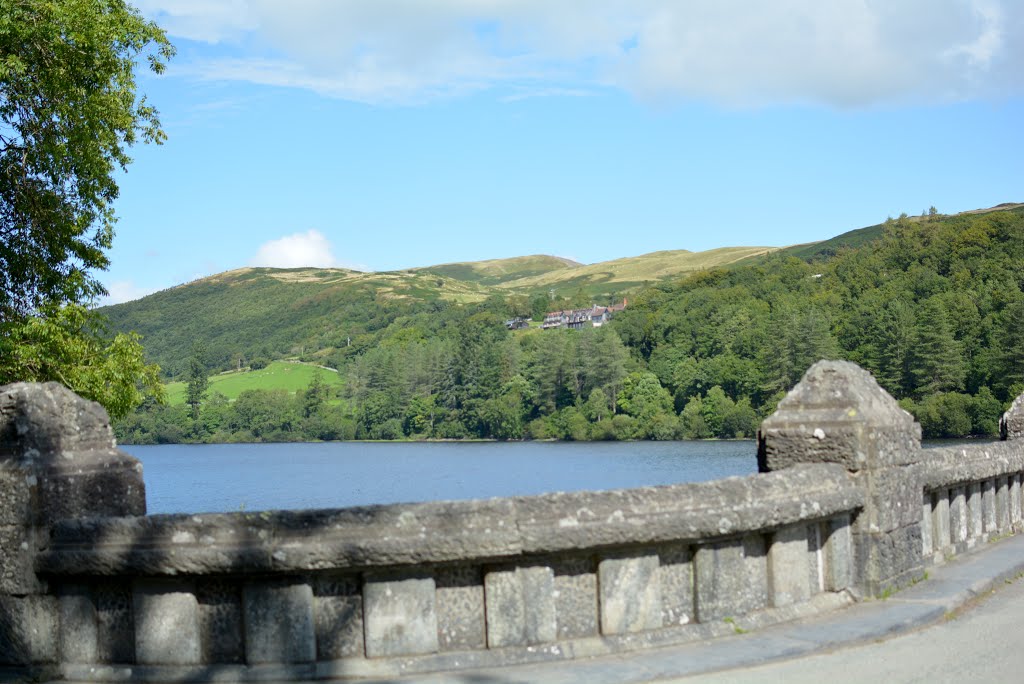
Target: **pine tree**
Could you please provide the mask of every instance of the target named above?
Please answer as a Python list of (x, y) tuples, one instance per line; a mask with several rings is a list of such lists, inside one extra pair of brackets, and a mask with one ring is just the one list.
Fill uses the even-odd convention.
[(200, 416), (201, 406), (207, 394), (209, 383), (205, 361), (205, 350), (201, 343), (195, 343), (192, 349), (192, 353), (189, 363), (189, 378), (186, 390), (186, 402), (189, 406), (192, 419), (197, 422)]
[(941, 392), (962, 390), (966, 374), (966, 369), (961, 346), (952, 333), (945, 310), (940, 301), (934, 297), (923, 302), (920, 307), (914, 334), (914, 345), (910, 355), (910, 367), (916, 390), (921, 396)]

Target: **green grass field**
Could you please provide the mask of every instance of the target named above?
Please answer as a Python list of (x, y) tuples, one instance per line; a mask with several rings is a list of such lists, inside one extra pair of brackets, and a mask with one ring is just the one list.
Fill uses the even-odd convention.
[[(272, 390), (283, 389), (293, 393), (306, 388), (315, 374), (319, 373), (324, 383), (330, 386), (339, 386), (343, 383), (338, 373), (322, 369), (312, 365), (294, 362), (274, 361), (261, 370), (232, 372), (210, 377), (209, 393), (218, 392), (233, 400), (243, 391), (253, 389)], [(186, 382), (173, 382), (165, 385), (168, 404), (181, 404), (185, 402)]]

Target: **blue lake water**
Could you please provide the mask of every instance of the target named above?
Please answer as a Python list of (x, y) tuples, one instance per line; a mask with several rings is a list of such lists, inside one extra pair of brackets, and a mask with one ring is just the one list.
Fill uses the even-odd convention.
[(752, 441), (680, 441), (676, 442), (522, 443), (324, 443), (121, 446), (143, 463), (149, 513), (206, 512), (277, 509), (331, 508), (370, 504), (479, 498), (591, 489), (608, 489), (702, 481), (756, 472), (756, 444)]

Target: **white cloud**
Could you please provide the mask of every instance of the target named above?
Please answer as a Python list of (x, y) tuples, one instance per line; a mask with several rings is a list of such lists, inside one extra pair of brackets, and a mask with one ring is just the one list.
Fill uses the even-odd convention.
[(147, 16), (154, 19), (172, 36), (208, 43), (236, 40), (259, 27), (257, 17), (251, 12), (248, 0), (137, 0), (133, 3)]
[(249, 262), (249, 266), (264, 266), (282, 268), (314, 267), (327, 268), (348, 268), (354, 270), (370, 270), (366, 266), (340, 261), (334, 256), (331, 243), (323, 234), (316, 230), (310, 230), (304, 233), (296, 233), (266, 242), (260, 246), (256, 254)]
[(796, 102), (846, 107), (892, 102), (933, 102), (1021, 93), (1024, 82), (1024, 49), (1013, 38), (1024, 33), (1024, 4), (1018, 0), (772, 0), (430, 0), (170, 0), (144, 0), (142, 9), (164, 23), (172, 34), (199, 41), (245, 44), (251, 47), (191, 66), (202, 77), (310, 89), (326, 96), (369, 102), (411, 102), (502, 86), (514, 92), (560, 95), (598, 86), (622, 88), (641, 97), (697, 99), (733, 106), (757, 106)]
[(155, 289), (141, 287), (132, 281), (128, 280), (119, 280), (106, 285), (109, 294), (100, 298), (98, 304), (104, 306), (122, 303), (139, 299), (156, 291)]

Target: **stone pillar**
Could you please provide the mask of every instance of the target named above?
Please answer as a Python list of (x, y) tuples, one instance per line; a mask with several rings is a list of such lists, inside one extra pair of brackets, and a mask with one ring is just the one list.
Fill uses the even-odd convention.
[(1013, 401), (1010, 407), (1002, 416), (1000, 420), (1000, 436), (1003, 441), (1012, 440), (1016, 440), (1024, 438), (1024, 393)]
[(61, 519), (86, 516), (145, 515), (145, 493), (140, 463), (116, 448), (106, 412), (98, 404), (84, 400), (58, 383), (18, 383), (0, 387), (0, 603), (5, 619), (0, 620), (0, 665), (28, 666), (55, 662), (58, 658), (58, 629), (60, 608), (43, 581), (34, 573), (35, 554), (48, 540), (48, 527)]
[(799, 464), (828, 462), (842, 464), (865, 493), (865, 507), (853, 520), (854, 581), (866, 594), (875, 596), (906, 585), (923, 576), (922, 537), (922, 486), (914, 465), (921, 460), (920, 427), (864, 369), (845, 361), (821, 361), (812, 366), (793, 390), (780, 403), (775, 413), (764, 421), (759, 431), (758, 462), (761, 472), (775, 471)]

